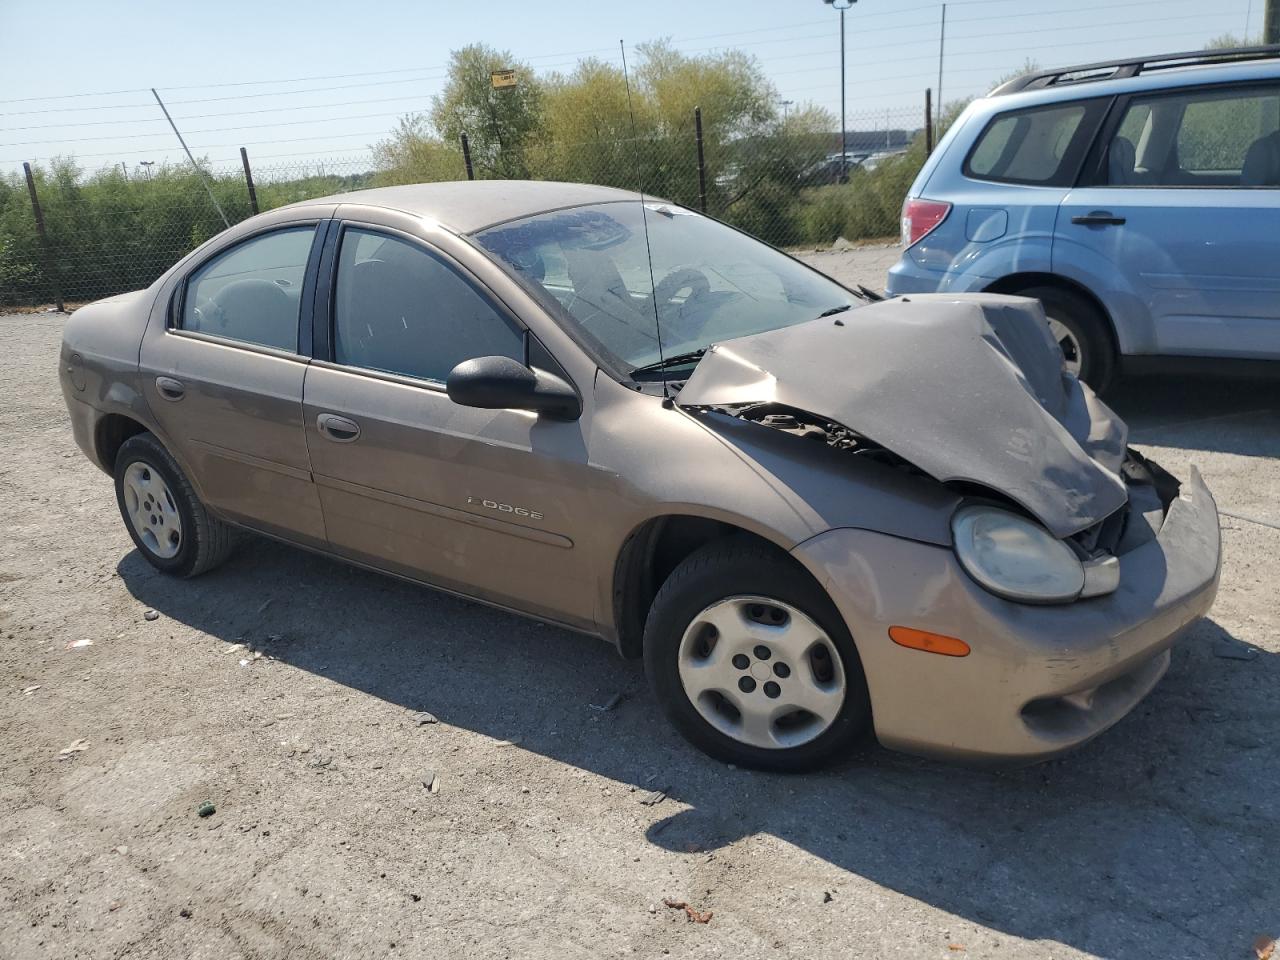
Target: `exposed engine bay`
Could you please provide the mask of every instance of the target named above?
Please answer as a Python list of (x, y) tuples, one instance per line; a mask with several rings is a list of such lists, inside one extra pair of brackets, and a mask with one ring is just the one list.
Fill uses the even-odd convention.
[(776, 403), (752, 403), (740, 405), (704, 408), (809, 440), (824, 443), (830, 447), (854, 453), (891, 467), (922, 476), (926, 474), (898, 455), (841, 424), (799, 409)]
[[(1067, 538), (1067, 542), (1086, 560), (1108, 554), (1121, 555), (1157, 536), (1172, 502), (1178, 496), (1179, 483), (1171, 474), (1130, 447), (1126, 449), (1121, 475), (1129, 495), (1126, 505), (1097, 523)], [(845, 426), (804, 410), (773, 402), (697, 407), (702, 411), (729, 416), (813, 442), (818, 442), (915, 476), (930, 476), (902, 457)], [(1004, 503), (1020, 510), (1017, 504), (997, 491), (974, 484), (951, 481), (944, 486), (978, 497)]]

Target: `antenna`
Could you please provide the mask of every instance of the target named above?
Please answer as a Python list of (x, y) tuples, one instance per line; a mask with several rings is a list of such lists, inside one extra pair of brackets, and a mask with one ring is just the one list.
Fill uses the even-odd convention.
[[(635, 172), (638, 193), (640, 197), (642, 220), (643, 225), (651, 286), (651, 294), (653, 305), (656, 338), (662, 377), (664, 400), (670, 400), (664, 350), (663, 349), (661, 328), (656, 297), (656, 280), (654, 274), (641, 170), (637, 161)], [(634, 141), (638, 147), (638, 135), (630, 88), (624, 41), (619, 40), (630, 121)]]

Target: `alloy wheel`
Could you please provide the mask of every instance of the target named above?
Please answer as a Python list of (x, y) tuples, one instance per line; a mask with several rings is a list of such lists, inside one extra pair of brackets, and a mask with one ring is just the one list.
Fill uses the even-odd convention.
[(1083, 349), (1078, 337), (1064, 324), (1053, 317), (1048, 317), (1048, 323), (1051, 334), (1062, 350), (1064, 361), (1064, 368), (1075, 376), (1079, 377), (1083, 366)]
[(753, 747), (772, 749), (796, 747), (816, 739), (834, 724), (846, 700), (846, 680), (842, 663), (833, 642), (811, 617), (788, 603), (761, 596), (737, 596), (718, 601), (695, 615), (681, 638), (678, 655), (678, 671), (686, 695), (703, 719), (727, 736)]
[(173, 558), (182, 546), (182, 521), (173, 496), (165, 482), (155, 468), (142, 461), (135, 461), (128, 466), (123, 477), (122, 485), (127, 516), (140, 541), (154, 554), (161, 559)]

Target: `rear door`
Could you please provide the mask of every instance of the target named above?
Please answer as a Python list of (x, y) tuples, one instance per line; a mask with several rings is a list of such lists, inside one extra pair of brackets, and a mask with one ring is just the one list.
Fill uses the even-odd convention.
[(1188, 88), (1130, 97), (1118, 103), (1096, 152), (1085, 185), (1072, 190), (1060, 206), (1053, 257), (1055, 271), (1081, 279), (1111, 305), (1124, 352), (1231, 357), (1280, 358), (1280, 123), (1280, 83)]
[(150, 409), (208, 505), (229, 518), (280, 535), (318, 545), (324, 544), (323, 523), (302, 427), (302, 386), (309, 357), (299, 344), (310, 339), (310, 308), (324, 220), (272, 226), (208, 257), (192, 268), (175, 290), (166, 323), (149, 325), (139, 353), (142, 383)]
[(485, 410), (456, 405), (443, 386), (450, 369), (465, 359), (497, 354), (562, 372), (510, 312), (449, 255), (415, 235), (373, 223), (345, 223), (327, 260), (332, 262), (326, 342), (319, 345), (305, 383), (304, 414), (307, 441), (332, 549), (350, 558), (475, 597), (586, 628), (593, 627), (596, 575), (585, 558), (590, 468), (585, 450), (590, 411), (576, 422), (556, 421), (518, 410)]

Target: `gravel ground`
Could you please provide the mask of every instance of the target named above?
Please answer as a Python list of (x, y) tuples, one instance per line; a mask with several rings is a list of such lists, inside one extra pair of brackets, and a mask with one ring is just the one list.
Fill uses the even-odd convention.
[(799, 258), (843, 283), (850, 286), (860, 283), (875, 291), (883, 291), (886, 283), (888, 269), (901, 257), (901, 247), (896, 243), (873, 243), (842, 250), (791, 251)]
[[(1063, 760), (1016, 771), (979, 772), (891, 754), (873, 746), (826, 773), (792, 778), (724, 768), (690, 749), (662, 721), (637, 665), (621, 661), (606, 645), (262, 540), (247, 539), (227, 566), (189, 583), (155, 574), (132, 548), (116, 511), (111, 484), (74, 449), (55, 379), (59, 316), (0, 317), (0, 747), (0, 956), (169, 958), (506, 957), (974, 957), (1245, 958), (1256, 936), (1280, 934), (1280, 727), (1275, 692), (1280, 673), (1276, 569), (1280, 531), (1280, 385), (1152, 379), (1125, 385), (1111, 401), (1133, 424), (1135, 442), (1179, 474), (1198, 461), (1224, 510), (1226, 565), (1216, 608), (1175, 651), (1171, 673), (1142, 707), (1101, 739)], [(666, 897), (714, 914), (705, 926), (662, 904)], [(854, 254), (835, 255), (864, 282), (884, 282)], [(641, 802), (658, 788), (668, 793), (656, 806)]]

